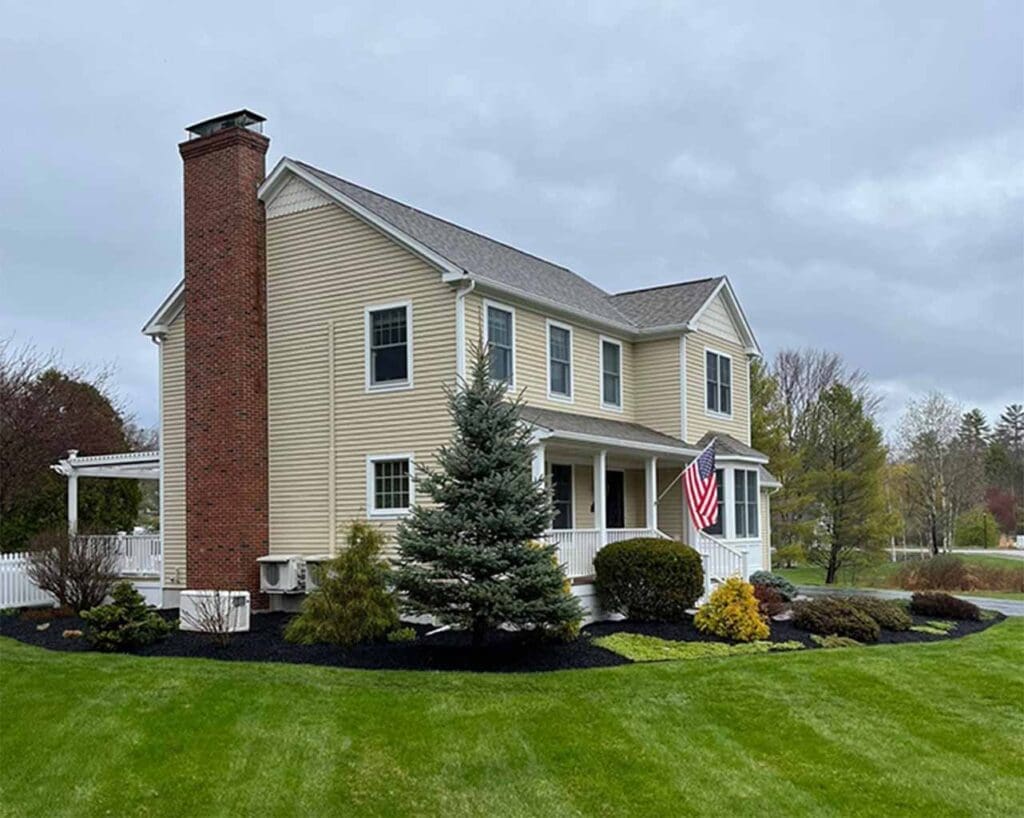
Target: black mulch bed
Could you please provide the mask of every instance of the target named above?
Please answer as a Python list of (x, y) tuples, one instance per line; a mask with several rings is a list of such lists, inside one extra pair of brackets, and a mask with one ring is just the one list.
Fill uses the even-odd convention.
[[(174, 630), (167, 639), (133, 653), (145, 656), (188, 657), (236, 661), (280, 662), (368, 669), (405, 670), (455, 670), (485, 672), (531, 672), (615, 666), (632, 663), (627, 659), (595, 645), (592, 638), (618, 632), (638, 633), (678, 641), (725, 641), (699, 632), (690, 621), (675, 623), (601, 622), (586, 626), (580, 639), (568, 644), (541, 640), (531, 635), (501, 632), (491, 634), (484, 649), (472, 649), (467, 633), (449, 630), (426, 638), (427, 626), (413, 624), (418, 640), (405, 643), (372, 643), (346, 650), (326, 645), (304, 646), (284, 641), (282, 631), (292, 613), (253, 613), (250, 632), (233, 635), (227, 647), (216, 646), (205, 635)], [(64, 638), (65, 629), (82, 629), (84, 623), (77, 617), (52, 618), (47, 629), (38, 631), (39, 619), (16, 615), (0, 615), (0, 635), (52, 650), (87, 651), (91, 646), (83, 639)], [(961, 621), (949, 637), (909, 632), (882, 631), (880, 643), (926, 642), (949, 640), (983, 630), (1005, 618), (1000, 614), (994, 619), (978, 622)], [(792, 626), (789, 622), (771, 622), (771, 641), (800, 641), (810, 648), (816, 648), (809, 634)], [(161, 611), (168, 618), (176, 618), (177, 610)], [(924, 624), (929, 618), (914, 616), (914, 624)]]

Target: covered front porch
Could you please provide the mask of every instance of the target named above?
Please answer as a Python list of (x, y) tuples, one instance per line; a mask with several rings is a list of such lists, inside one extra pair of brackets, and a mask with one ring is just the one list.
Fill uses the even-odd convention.
[[(552, 489), (555, 516), (546, 537), (557, 545), (559, 558), (574, 584), (587, 584), (594, 578), (593, 559), (606, 544), (637, 537), (669, 538), (692, 545), (704, 561), (706, 589), (731, 575), (747, 576), (765, 565), (759, 527), (747, 527), (745, 514), (742, 540), (730, 542), (720, 535), (696, 530), (690, 522), (683, 495), (681, 473), (701, 449), (637, 424), (578, 416), (547, 410), (533, 410), (530, 417), (535, 426), (534, 477), (543, 478)], [(726, 508), (730, 494), (727, 466), (721, 470), (720, 500), (723, 522), (721, 532), (736, 532)]]

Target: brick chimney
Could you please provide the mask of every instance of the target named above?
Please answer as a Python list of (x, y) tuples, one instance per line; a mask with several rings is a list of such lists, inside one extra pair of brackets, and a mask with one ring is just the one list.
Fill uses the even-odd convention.
[(259, 593), (258, 557), (269, 553), (268, 500), (265, 214), (256, 192), (265, 175), (265, 156), (270, 141), (261, 133), (263, 118), (244, 109), (187, 127), (191, 138), (179, 145), (184, 168), (185, 364), (187, 585), (195, 589), (250, 590), (255, 607), (266, 607)]

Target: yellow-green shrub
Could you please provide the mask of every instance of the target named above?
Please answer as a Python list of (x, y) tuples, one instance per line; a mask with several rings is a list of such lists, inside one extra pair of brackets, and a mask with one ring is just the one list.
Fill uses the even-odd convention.
[(754, 593), (753, 586), (739, 577), (730, 577), (711, 594), (709, 601), (698, 610), (694, 620), (695, 625), (702, 631), (737, 641), (749, 642), (767, 639), (770, 633), (769, 627), (759, 612), (759, 605)]

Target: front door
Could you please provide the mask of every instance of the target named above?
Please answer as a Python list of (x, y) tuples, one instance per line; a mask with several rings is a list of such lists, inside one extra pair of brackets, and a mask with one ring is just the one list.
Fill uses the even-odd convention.
[(624, 528), (625, 519), (624, 510), (624, 471), (606, 471), (606, 527), (610, 529), (617, 528)]

